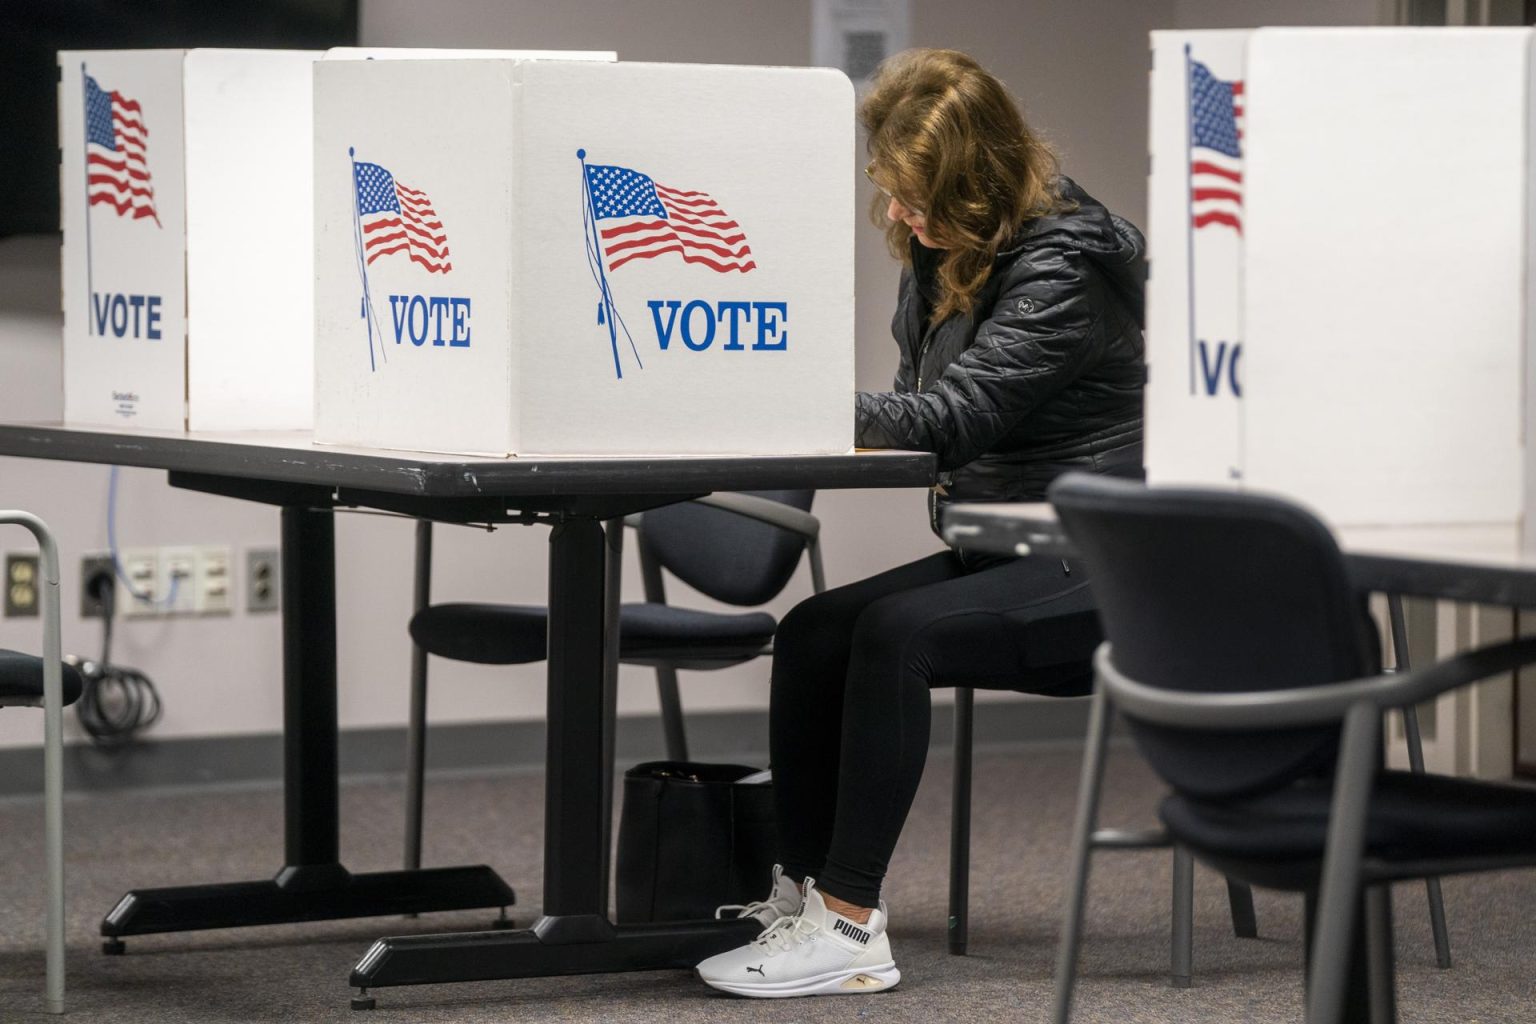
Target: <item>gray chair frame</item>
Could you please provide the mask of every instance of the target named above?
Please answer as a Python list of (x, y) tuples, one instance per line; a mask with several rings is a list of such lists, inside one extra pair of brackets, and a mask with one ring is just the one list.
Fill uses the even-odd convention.
[[(413, 643), (407, 738), (407, 787), (404, 862), (406, 869), (420, 868), (424, 790), (428, 653)], [(820, 542), (820, 521), (813, 514), (757, 495), (722, 491), (691, 499), (694, 503), (729, 512), (794, 533), (803, 539), (815, 593), (826, 589)], [(608, 566), (606, 619), (609, 638), (606, 651), (607, 779), (612, 773), (617, 670), (619, 664), (617, 639), (623, 527), (639, 529), (646, 513), (637, 513), (607, 523)], [(689, 758), (677, 680), (678, 668), (716, 667), (703, 662), (644, 661), (655, 669), (668, 760), (684, 761)], [(433, 522), (423, 519), (416, 522), (413, 579), (413, 616), (430, 605)], [(662, 567), (642, 542), (639, 552), (645, 601), (666, 603)], [(755, 657), (772, 655), (771, 640)]]
[[(974, 705), (974, 694), (970, 688), (956, 688), (954, 719), (954, 769), (950, 856), (949, 927), (948, 949), (952, 955), (965, 955), (968, 943), (968, 909)], [(1192, 985), (1193, 951), (1193, 862), (1187, 851), (1174, 847), (1170, 959), (1170, 984), (1179, 989)], [(1431, 876), (1425, 879), (1437, 965), (1443, 970), (1453, 966), (1439, 878)], [(1228, 899), (1236, 938), (1257, 938), (1258, 932), (1251, 887), (1228, 879)], [(1095, 833), (1093, 848), (1157, 848), (1171, 845), (1161, 831), (1131, 832), (1104, 829)], [(1401, 596), (1388, 595), (1390, 630), (1398, 672), (1411, 670)], [(1406, 745), (1412, 773), (1425, 773), (1421, 734), (1416, 707), (1402, 708)]]
[[(1437, 860), (1433, 866), (1375, 861), (1364, 856), (1365, 827), (1374, 777), (1380, 763), (1381, 717), (1389, 709), (1407, 709), (1439, 694), (1536, 661), (1536, 637), (1467, 652), (1420, 671), (1396, 672), (1331, 684), (1253, 692), (1198, 693), (1147, 686), (1117, 671), (1110, 643), (1102, 644), (1095, 657), (1096, 680), (1072, 842), (1066, 918), (1059, 950), (1054, 1022), (1065, 1024), (1069, 1018), (1086, 893), (1089, 854), (1093, 849), (1110, 720), (1114, 709), (1152, 724), (1198, 730), (1272, 729), (1341, 722), (1341, 741), (1307, 968), (1306, 1021), (1310, 1024), (1336, 1024), (1341, 1018), (1357, 922), (1365, 928), (1374, 1019), (1393, 1021), (1389, 902), (1384, 885), (1391, 881), (1430, 875), (1431, 871), (1491, 870), (1536, 865), (1536, 856), (1467, 858), (1461, 861)], [(1356, 922), (1364, 888), (1365, 921)]]
[(63, 843), (63, 687), (60, 596), (60, 561), (55, 539), (43, 520), (30, 513), (14, 509), (0, 511), (0, 524), (20, 525), (32, 533), (38, 545), (41, 577), (40, 599), (43, 623), (43, 694), (40, 701), (7, 698), (3, 705), (41, 707), (44, 713), (45, 896), (46, 936), (45, 957), (45, 1004), (48, 1014), (63, 1014), (65, 1007), (64, 917), (65, 909)]
[[(954, 772), (952, 798), (948, 932), (948, 950), (951, 955), (966, 956), (968, 944), (968, 910), (974, 731), (974, 689), (957, 686), (955, 694), (954, 723)], [(1193, 860), (1186, 851), (1174, 845), (1170, 948), (1170, 985), (1176, 988), (1186, 988), (1192, 985), (1193, 945)], [(1258, 938), (1258, 928), (1251, 886), (1228, 879), (1227, 888), (1234, 935), (1239, 938)], [(1159, 830), (1105, 830), (1094, 832), (1095, 848), (1142, 849), (1170, 847), (1172, 842)]]

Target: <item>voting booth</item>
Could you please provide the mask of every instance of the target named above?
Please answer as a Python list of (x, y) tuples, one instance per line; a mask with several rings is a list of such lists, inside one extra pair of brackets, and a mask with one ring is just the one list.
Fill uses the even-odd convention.
[(312, 421), (312, 230), (311, 121), (313, 52), (196, 49), (61, 52), (59, 89), (63, 247), (64, 411), (69, 422), (165, 429), (300, 429)]
[(1251, 88), (1245, 295), (1247, 342), (1244, 403), (1245, 477), (1250, 486), (1295, 495), (1340, 523), (1519, 523), (1533, 488), (1531, 354), (1531, 32), (1525, 29), (1411, 30), (1263, 31), (1254, 34), (1248, 54)]
[[(1244, 60), (1222, 69), (1201, 60), (1217, 81), (1229, 76), (1241, 165), (1231, 191), (1240, 196), (1226, 269), (1238, 268), (1237, 349), (1228, 349), (1225, 375), (1212, 321), (1203, 235), (1222, 222), (1207, 217), (1212, 194), (1197, 170), (1228, 138), (1209, 124), (1210, 86), (1193, 59), (1217, 40), (1191, 40), (1184, 87), (1166, 74), (1166, 45), (1157, 48), (1153, 124), (1166, 130), (1185, 109), (1194, 133), (1184, 213), (1176, 211), (1160, 139), (1154, 134), (1153, 290), (1149, 312), (1148, 471), (1153, 483), (1209, 482), (1226, 477), (1249, 489), (1281, 493), (1311, 505), (1336, 525), (1518, 523), (1536, 491), (1532, 460), (1531, 209), (1532, 33), (1528, 30), (1261, 29), (1248, 36)], [(1201, 407), (1202, 421), (1171, 400), (1180, 342), (1188, 347), (1187, 377), (1177, 382)], [(1180, 238), (1194, 238), (1193, 275), (1180, 279)], [(1195, 323), (1181, 336), (1179, 318), (1192, 309)], [(1179, 303), (1180, 284), (1194, 292)]]
[(854, 111), (852, 86), (840, 72), (812, 69), (491, 59), (446, 61), (324, 61), (315, 67), (316, 441), (484, 455), (765, 454), (846, 452), (853, 436), (853, 342)]

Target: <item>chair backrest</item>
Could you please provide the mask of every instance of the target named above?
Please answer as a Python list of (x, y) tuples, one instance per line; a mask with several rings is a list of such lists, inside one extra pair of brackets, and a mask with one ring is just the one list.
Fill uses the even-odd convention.
[[(738, 606), (755, 606), (769, 601), (781, 591), (793, 575), (807, 542), (798, 534), (727, 511), (690, 502), (683, 502), (645, 512), (641, 520), (640, 541), (664, 568), (690, 586), (713, 599)], [(745, 492), (809, 512), (815, 490), (774, 490)]]
[[(1363, 596), (1350, 585), (1342, 556), (1327, 527), (1301, 508), (1277, 499), (1227, 491), (1160, 488), (1073, 473), (1054, 482), (1048, 493), (1068, 534), (1093, 568), (1092, 586), (1117, 670), (1141, 683), (1176, 690), (1212, 692), (1262, 691), (1323, 684), (1373, 674), (1379, 667), (1377, 644)], [(1179, 730), (1131, 720), (1132, 733), (1153, 767), (1175, 788), (1197, 797), (1224, 797), (1269, 790), (1330, 767), (1338, 749), (1336, 727), (1218, 733)]]

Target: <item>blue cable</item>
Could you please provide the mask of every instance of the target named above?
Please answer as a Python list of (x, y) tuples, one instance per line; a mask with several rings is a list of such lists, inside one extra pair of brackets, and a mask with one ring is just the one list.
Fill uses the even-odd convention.
[(164, 601), (156, 601), (151, 594), (141, 592), (135, 589), (133, 582), (127, 576), (120, 559), (115, 530), (115, 513), (119, 467), (115, 465), (110, 469), (107, 517), (107, 526), (109, 553), (117, 577), (122, 583), (133, 600), (164, 608), (173, 606), (180, 581), (179, 577), (172, 577), (170, 591)]

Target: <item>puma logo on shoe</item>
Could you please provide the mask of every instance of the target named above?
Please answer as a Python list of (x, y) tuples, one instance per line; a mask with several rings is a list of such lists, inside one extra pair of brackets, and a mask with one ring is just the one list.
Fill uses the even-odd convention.
[(746, 967), (746, 971), (749, 973), (755, 972), (762, 976), (766, 977), (762, 964), (757, 967)]
[(872, 939), (871, 933), (854, 925), (845, 919), (839, 918), (834, 923), (834, 930), (866, 946)]
[(883, 987), (883, 982), (867, 974), (861, 973), (845, 981), (840, 988), (847, 990), (860, 990)]

